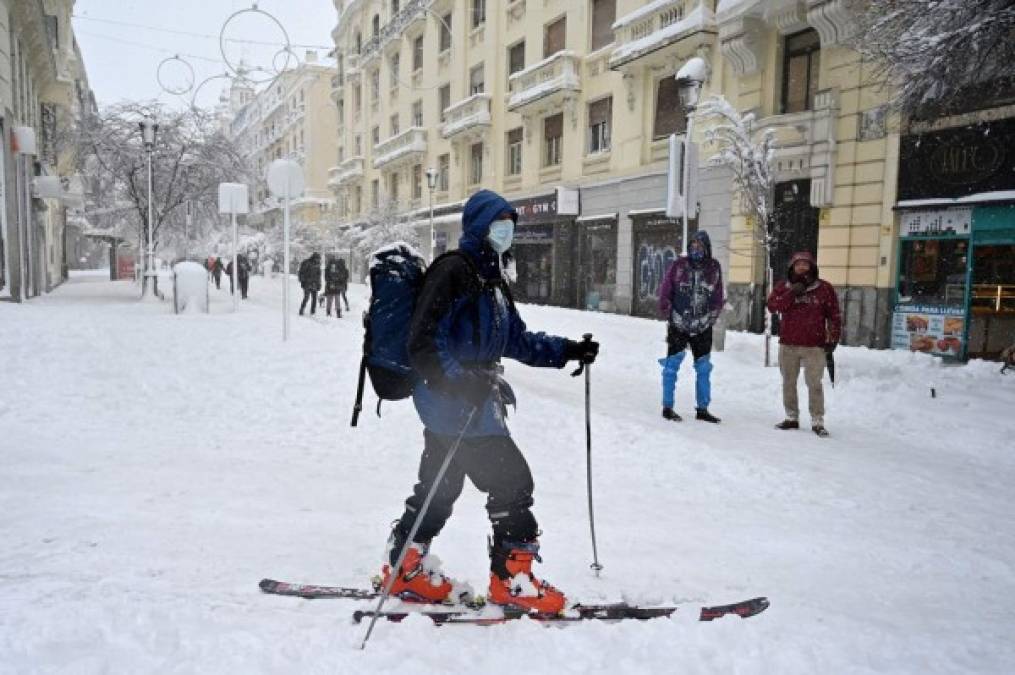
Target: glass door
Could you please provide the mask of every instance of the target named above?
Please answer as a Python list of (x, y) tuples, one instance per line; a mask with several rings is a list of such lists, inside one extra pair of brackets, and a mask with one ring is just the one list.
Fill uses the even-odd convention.
[(973, 358), (998, 358), (1002, 350), (1015, 342), (1015, 245), (975, 246), (973, 253), (973, 265), (970, 292), (970, 321), (968, 347), (968, 355)]

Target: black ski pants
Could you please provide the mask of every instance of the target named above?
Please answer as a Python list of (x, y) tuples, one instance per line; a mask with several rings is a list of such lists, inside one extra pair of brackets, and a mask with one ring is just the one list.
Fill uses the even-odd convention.
[(303, 300), (299, 312), (302, 316), (307, 305), (308, 301), (310, 301), (310, 314), (315, 314), (317, 303), (317, 290), (310, 290), (305, 288)]
[(691, 336), (676, 329), (672, 324), (668, 324), (667, 335), (667, 356), (682, 352), (689, 346), (695, 361), (711, 352), (712, 347), (713, 333), (712, 327), (697, 335)]
[[(452, 513), (454, 503), (461, 494), (466, 476), (487, 498), (486, 508), (493, 527), (495, 544), (504, 540), (527, 542), (538, 537), (538, 525), (532, 512), (534, 485), (529, 465), (510, 436), (487, 436), (463, 439), (433, 498), (414, 539), (417, 543), (428, 543), (438, 534)], [(406, 508), (396, 527), (396, 537), (399, 542), (404, 542), (447, 454), (457, 439), (424, 431), (425, 444), (413, 493), (405, 502)], [(399, 550), (391, 554), (396, 558)]]

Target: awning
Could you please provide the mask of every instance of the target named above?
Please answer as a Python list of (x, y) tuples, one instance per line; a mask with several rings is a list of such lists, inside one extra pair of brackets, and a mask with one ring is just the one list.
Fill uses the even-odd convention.
[(933, 208), (953, 206), (966, 206), (974, 204), (981, 204), (1003, 202), (1015, 202), (1015, 190), (1005, 190), (979, 193), (956, 198), (936, 198), (905, 200), (899, 201), (893, 208), (897, 210), (902, 209)]
[(609, 221), (616, 221), (618, 218), (618, 214), (614, 212), (612, 213), (608, 213), (587, 215), (583, 215), (576, 218), (576, 223), (581, 223)]
[(652, 208), (648, 209), (641, 209), (631, 210), (627, 212), (628, 217), (664, 214), (665, 212), (665, 208)]

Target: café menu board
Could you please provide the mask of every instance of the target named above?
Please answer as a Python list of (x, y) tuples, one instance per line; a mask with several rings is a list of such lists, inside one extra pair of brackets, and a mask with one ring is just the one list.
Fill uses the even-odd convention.
[(892, 344), (893, 349), (906, 349), (941, 356), (957, 357), (962, 353), (965, 318), (962, 308), (926, 306), (910, 306), (893, 313)]

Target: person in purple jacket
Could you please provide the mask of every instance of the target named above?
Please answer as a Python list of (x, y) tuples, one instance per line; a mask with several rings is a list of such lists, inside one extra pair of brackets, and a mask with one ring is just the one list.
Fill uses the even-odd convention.
[(667, 319), (667, 357), (658, 361), (662, 368), (662, 415), (665, 420), (678, 421), (683, 419), (673, 410), (677, 374), (689, 345), (694, 361), (693, 365), (696, 375), (696, 419), (716, 424), (721, 421), (707, 410), (711, 399), (710, 373), (713, 367), (711, 363), (712, 328), (724, 305), (724, 293), (721, 266), (712, 256), (711, 243), (706, 231), (698, 231), (692, 235), (687, 256), (679, 258), (670, 265), (660, 286), (659, 295), (659, 309), (662, 316)]

